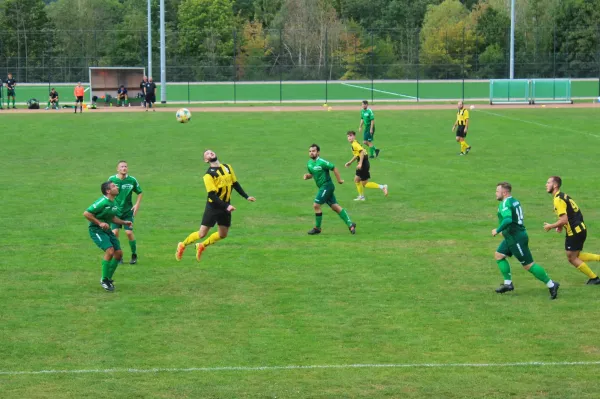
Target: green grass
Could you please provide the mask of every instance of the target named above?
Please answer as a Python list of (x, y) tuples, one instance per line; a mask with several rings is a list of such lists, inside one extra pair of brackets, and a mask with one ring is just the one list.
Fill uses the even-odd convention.
[[(316, 101), (362, 100), (366, 99), (380, 102), (402, 100), (428, 101), (432, 100), (479, 99), (489, 99), (489, 83), (480, 81), (465, 81), (464, 85), (459, 81), (392, 82), (357, 83), (351, 82), (323, 82), (301, 84), (289, 82), (265, 84), (261, 83), (213, 84), (209, 82), (205, 84), (167, 84), (167, 101), (216, 102), (241, 102)], [(573, 80), (572, 85), (572, 97), (598, 97), (600, 88), (597, 81), (583, 81)], [(48, 93), (48, 84), (38, 86), (18, 86), (18, 101), (25, 101), (31, 97), (47, 101)], [(56, 86), (62, 101), (72, 101), (73, 86)], [(159, 85), (157, 99), (161, 98)], [(129, 94), (135, 96), (137, 91)]]
[[(395, 398), (596, 398), (598, 365), (497, 366), (231, 370), (211, 369), (222, 367), (301, 366), (371, 364), (427, 364), (598, 361), (598, 288), (584, 285), (587, 278), (566, 263), (561, 235), (542, 232), (542, 222), (556, 219), (543, 185), (550, 174), (562, 175), (566, 191), (578, 201), (590, 230), (586, 250), (600, 252), (600, 201), (596, 189), (600, 115), (593, 109), (551, 109), (506, 110), (500, 107), (493, 112), (473, 110), (469, 139), (474, 151), (461, 158), (451, 130), (454, 111), (377, 111), (377, 143), (384, 151), (372, 164), (373, 181), (391, 186), (388, 199), (375, 190), (367, 190), (368, 202), (354, 203), (353, 171), (342, 166), (351, 157), (344, 131), (358, 126), (358, 112), (304, 113), (196, 113), (191, 124), (176, 124), (172, 113), (4, 115), (0, 139), (2, 192), (0, 256), (1, 303), (0, 396), (8, 398), (156, 397), (161, 398), (338, 398), (342, 397)], [(90, 241), (82, 211), (100, 196), (99, 185), (114, 172), (117, 160), (126, 159), (144, 191), (144, 200), (135, 225), (140, 261), (137, 266), (121, 265), (115, 275), (117, 291), (106, 294), (99, 285), (101, 252)], [(205, 200), (202, 151), (213, 148), (223, 161), (233, 164), (244, 189), (258, 199), (252, 204), (233, 194), (236, 209), (230, 236), (205, 252), (199, 265), (189, 249), (180, 264), (173, 259), (176, 243), (199, 227)], [(516, 292), (499, 296), (492, 291), (502, 281), (492, 255), (500, 241), (489, 234), (496, 225), (495, 183), (506, 179), (514, 184), (514, 196), (522, 202), (534, 257), (561, 286), (558, 300), (549, 301), (547, 288), (512, 261)], [(306, 236), (314, 221), (311, 203), (316, 190), (313, 182), (302, 180), (310, 143), (320, 143), (323, 157), (339, 165), (346, 184), (337, 186), (336, 196), (359, 227), (354, 237), (332, 211), (325, 209), (322, 235)], [(10, 374), (21, 371), (109, 369), (113, 372)], [(210, 368), (192, 371), (133, 372), (129, 370)], [(122, 240), (127, 260), (130, 252), (123, 234)]]

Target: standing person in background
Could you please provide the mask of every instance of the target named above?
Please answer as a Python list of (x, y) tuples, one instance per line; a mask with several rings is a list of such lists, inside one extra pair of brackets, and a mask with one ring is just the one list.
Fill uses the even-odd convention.
[(375, 124), (375, 120), (373, 111), (368, 107), (368, 103), (367, 99), (362, 101), (361, 118), (359, 128), (359, 132), (364, 126), (363, 135), (363, 143), (368, 146), (369, 158), (374, 158), (379, 156), (380, 149), (377, 149), (374, 144)]
[(142, 97), (142, 106), (145, 107), (146, 107), (145, 94), (145, 87), (148, 82), (147, 76), (144, 76), (139, 86), (141, 91)]
[(11, 73), (8, 73), (8, 77), (6, 81), (7, 91), (7, 109), (10, 108), (9, 101), (10, 103), (10, 99), (12, 96), (12, 108), (16, 110), (15, 101), (15, 87), (17, 84)]
[(156, 100), (155, 93), (156, 89), (156, 85), (153, 81), (152, 77), (148, 77), (148, 81), (145, 86), (145, 93), (146, 111), (147, 113), (149, 107), (152, 108), (155, 113), (155, 109), (153, 108), (153, 104), (154, 104)]
[(83, 106), (83, 102), (85, 90), (84, 88), (81, 84), (81, 82), (78, 82), (78, 83), (74, 90), (74, 96), (76, 97), (75, 108), (75, 113), (77, 113), (77, 106), (79, 103), (80, 113), (82, 113)]

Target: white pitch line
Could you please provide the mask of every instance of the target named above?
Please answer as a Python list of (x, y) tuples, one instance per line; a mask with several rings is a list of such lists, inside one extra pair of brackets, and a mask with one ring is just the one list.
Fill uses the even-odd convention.
[(341, 84), (347, 86), (351, 87), (358, 88), (366, 90), (379, 92), (381, 93), (393, 95), (406, 98), (417, 99), (417, 97), (410, 96), (392, 92), (385, 91), (377, 89), (373, 89), (360, 86), (347, 83), (343, 83)]
[(352, 369), (393, 368), (486, 368), (509, 367), (541, 367), (564, 366), (593, 366), (600, 365), (600, 361), (550, 362), (533, 361), (531, 362), (491, 363), (426, 363), (404, 364), (366, 364), (312, 365), (264, 366), (251, 367), (239, 366), (217, 367), (173, 368), (155, 368), (143, 369), (129, 368), (66, 370), (17, 371), (0, 371), (0, 375), (29, 375), (52, 374), (93, 374), (134, 373), (163, 373), (196, 372), (249, 371), (247, 372), (260, 371), (301, 370), (330, 369)]
[(88, 87), (83, 91), (86, 92), (88, 91), (90, 87)]
[(559, 126), (549, 125), (533, 121), (516, 118), (488, 111), (482, 110), (475, 110), (480, 113), (485, 113), (491, 115), (508, 119), (524, 123), (528, 123), (542, 127), (561, 130), (573, 133), (581, 133), (598, 138), (600, 138), (600, 136), (592, 133), (570, 129)]

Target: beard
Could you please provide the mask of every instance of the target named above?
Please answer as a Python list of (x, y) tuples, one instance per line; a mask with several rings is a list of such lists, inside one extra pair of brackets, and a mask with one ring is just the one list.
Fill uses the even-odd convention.
[(216, 155), (214, 158), (209, 158), (209, 162), (216, 162), (218, 159)]

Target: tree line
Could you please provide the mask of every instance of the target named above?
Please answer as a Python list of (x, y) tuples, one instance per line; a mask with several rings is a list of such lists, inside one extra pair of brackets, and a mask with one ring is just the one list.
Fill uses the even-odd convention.
[[(169, 81), (293, 80), (310, 79), (449, 79), (508, 78), (510, 11), (506, 0), (165, 0), (167, 71)], [(147, 0), (0, 0), (0, 68), (12, 71), (22, 81), (67, 81), (86, 80), (88, 66), (147, 66)], [(598, 77), (600, 73), (600, 0), (516, 0), (515, 77)], [(153, 47), (153, 64), (159, 69), (159, 0), (151, 0)]]

